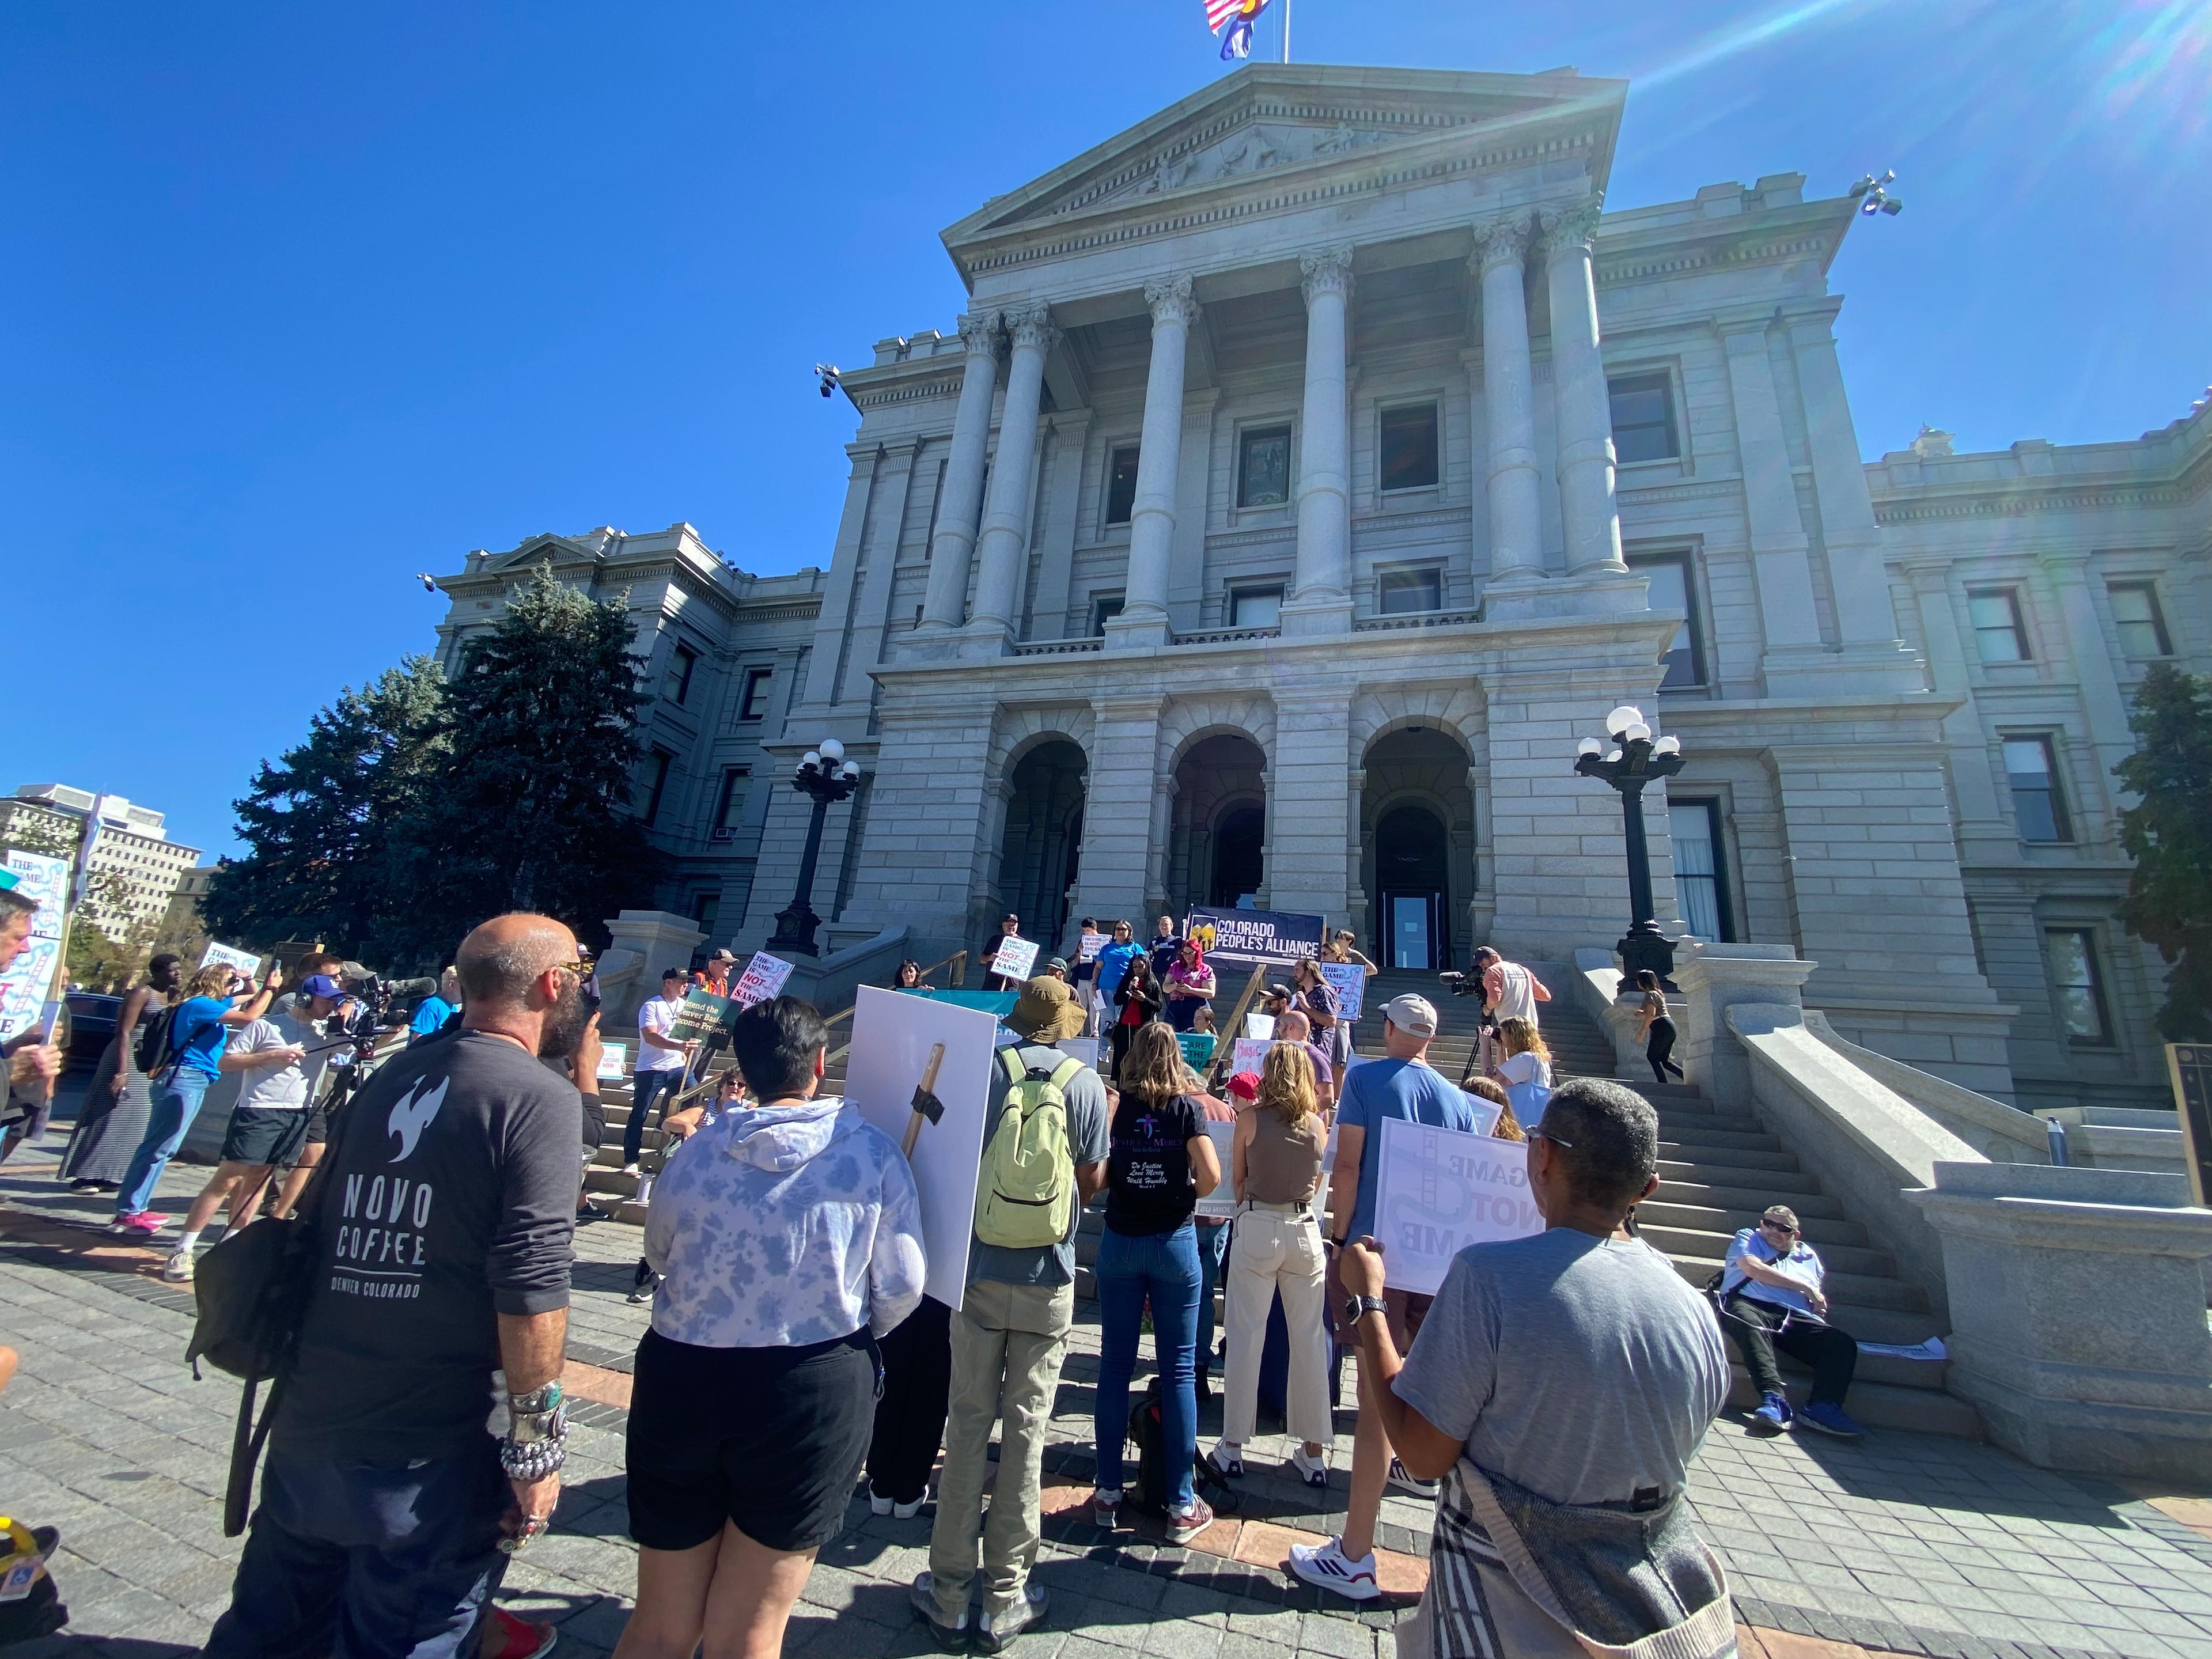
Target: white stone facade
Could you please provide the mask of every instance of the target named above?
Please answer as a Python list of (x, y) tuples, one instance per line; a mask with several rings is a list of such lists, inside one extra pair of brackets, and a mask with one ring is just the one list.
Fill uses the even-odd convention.
[[(542, 548), (598, 592), (629, 586), (659, 672), (680, 635), (722, 688), (699, 710), (658, 708), (652, 730), (688, 793), (662, 798), (687, 915), (715, 879), (710, 779), (749, 763), (756, 782), (713, 937), (757, 945), (792, 895), (810, 809), (782, 781), (799, 752), (834, 734), (870, 775), (854, 801), (832, 809), (814, 898), (831, 946), (901, 926), (924, 961), (979, 939), (1008, 907), (1033, 936), (1237, 896), (1349, 923), (1380, 960), (1399, 921), (1431, 965), (1460, 965), (1478, 940), (1555, 962), (1620, 936), (1627, 914), (1618, 799), (1571, 771), (1576, 743), (1625, 700), (1681, 738), (1686, 771), (1646, 797), (1662, 923), (1792, 947), (1817, 965), (1804, 994), (1846, 1036), (1994, 1092), (2031, 1104), (2152, 1094), (2157, 972), (2111, 921), (2125, 872), (2112, 854), (2112, 795), (2095, 779), (2127, 741), (2106, 578), (2149, 581), (2174, 654), (2203, 665), (2209, 422), (2203, 416), (2136, 445), (1863, 464), (1836, 356), (1827, 270), (1855, 217), (1849, 200), (1806, 200), (1795, 173), (1598, 216), (1626, 86), (1582, 78), (1251, 64), (954, 225), (944, 239), (971, 295), (957, 330), (887, 338), (842, 386), (862, 416), (830, 568), (766, 580), (731, 574), (681, 526), (664, 538), (537, 538), (452, 580), (447, 644)], [(2024, 720), (2068, 769), (2069, 844), (2025, 848), (2010, 819), (2001, 741)], [(2103, 1046), (2055, 1042), (2039, 928), (2089, 929), (2111, 1024)], [(2035, 647), (2024, 669), (1973, 667), (1967, 593), (2014, 586)], [(730, 690), (757, 658), (787, 688), (758, 727), (733, 723)]]

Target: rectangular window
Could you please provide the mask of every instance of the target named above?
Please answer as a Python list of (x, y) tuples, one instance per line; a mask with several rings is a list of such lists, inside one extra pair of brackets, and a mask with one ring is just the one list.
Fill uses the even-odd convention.
[(2002, 745), (2005, 769), (2021, 839), (2027, 842), (2057, 843), (2072, 840), (2054, 764), (2051, 745), (2047, 737), (2005, 738)]
[(710, 842), (716, 843), (728, 842), (735, 839), (741, 823), (749, 781), (750, 768), (730, 768), (725, 771), (709, 836)]
[(2165, 658), (2172, 654), (2171, 642), (2153, 583), (2147, 581), (2111, 583), (2108, 592), (2123, 654), (2130, 659)]
[(1380, 486), (1384, 492), (1436, 486), (1439, 478), (1437, 406), (1433, 402), (1382, 410), (1380, 417)]
[(678, 644), (674, 647), (665, 681), (665, 694), (668, 700), (681, 707), (686, 702), (697, 659), (697, 654), (687, 647)]
[(1230, 615), (1229, 626), (1237, 628), (1278, 628), (1284, 587), (1275, 586), (1231, 590), (1229, 608)]
[(742, 721), (759, 720), (766, 716), (769, 693), (774, 671), (769, 668), (751, 668), (744, 672), (738, 719)]
[(1680, 611), (1685, 619), (1662, 658), (1666, 669), (1660, 684), (1662, 690), (1703, 686), (1706, 683), (1702, 653), (1702, 636), (1691, 577), (1689, 555), (1675, 553), (1630, 557), (1629, 565), (1649, 579), (1649, 605), (1653, 611)]
[(1968, 592), (1969, 611), (1979, 659), (1986, 665), (2027, 661), (2029, 658), (2016, 594), (2010, 588)]
[(1139, 450), (1136, 446), (1115, 448), (1110, 454), (1107, 486), (1104, 522), (1109, 526), (1127, 524), (1131, 521), (1139, 469)]
[(2064, 928), (2045, 930), (2046, 957), (2059, 1028), (2071, 1048), (2108, 1048), (2113, 1046), (2108, 1007), (2098, 967), (2093, 933), (2087, 929)]
[(1237, 505), (1241, 508), (1280, 506), (1289, 501), (1291, 429), (1287, 425), (1247, 431), (1241, 435)]
[(1434, 567), (1420, 570), (1386, 572), (1379, 579), (1379, 609), (1384, 615), (1432, 611), (1442, 610), (1442, 569)]
[(1722, 850), (1719, 802), (1710, 799), (1669, 799), (1668, 826), (1672, 842), (1678, 907), (1687, 932), (1708, 942), (1734, 942)]
[(674, 757), (667, 751), (655, 748), (646, 757), (641, 770), (641, 796), (639, 815), (648, 828), (656, 823), (663, 801)]
[(1125, 603), (1123, 594), (1093, 594), (1091, 604), (1090, 636), (1098, 638), (1104, 637), (1106, 623), (1121, 613)]
[(1668, 374), (1662, 372), (1613, 378), (1607, 381), (1612, 424), (1617, 459), (1622, 464), (1678, 459), (1680, 452)]

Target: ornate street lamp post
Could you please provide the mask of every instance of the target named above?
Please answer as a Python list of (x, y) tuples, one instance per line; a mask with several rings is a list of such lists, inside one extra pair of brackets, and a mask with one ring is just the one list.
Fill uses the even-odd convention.
[(1580, 742), (1574, 769), (1578, 775), (1601, 779), (1620, 793), (1622, 805), (1632, 919), (1626, 933), (1616, 945), (1627, 979), (1648, 969), (1665, 983), (1672, 975), (1672, 946), (1656, 927), (1647, 843), (1641, 798), (1647, 783), (1680, 773), (1684, 764), (1678, 739), (1670, 734), (1655, 740), (1638, 708), (1626, 705), (1614, 708), (1607, 718), (1607, 729), (1618, 746), (1607, 752), (1599, 739), (1589, 737)]
[(793, 786), (813, 802), (812, 811), (794, 896), (790, 906), (777, 914), (778, 927), (766, 947), (772, 952), (794, 952), (812, 957), (819, 953), (814, 938), (821, 920), (811, 908), (811, 902), (828, 806), (849, 797), (857, 787), (862, 773), (857, 763), (846, 758), (843, 744), (834, 738), (823, 739), (817, 750), (809, 750), (795, 766)]

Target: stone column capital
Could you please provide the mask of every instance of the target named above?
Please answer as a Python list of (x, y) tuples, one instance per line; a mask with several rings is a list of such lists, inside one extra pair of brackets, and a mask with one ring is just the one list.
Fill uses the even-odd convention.
[(1311, 252), (1301, 255), (1302, 294), (1309, 309), (1318, 297), (1334, 296), (1349, 301), (1352, 286), (1352, 248), (1348, 245), (1338, 247)]
[(1901, 568), (1916, 593), (1925, 595), (1941, 592), (1948, 588), (1950, 562), (1947, 559), (1929, 558), (1911, 560), (1903, 563)]
[(1530, 216), (1524, 211), (1507, 214), (1476, 223), (1473, 228), (1474, 246), (1468, 266), (1479, 276), (1503, 264), (1522, 265), (1535, 232)]
[(1003, 317), (997, 310), (980, 313), (963, 314), (958, 319), (957, 331), (966, 352), (997, 359), (1004, 348)]
[(1547, 260), (1565, 251), (1589, 251), (1601, 216), (1602, 195), (1595, 192), (1577, 202), (1546, 208), (1539, 213), (1539, 245)]
[(1030, 349), (1048, 353), (1060, 338), (1060, 331), (1052, 324), (1049, 305), (1039, 304), (1004, 313), (1004, 318), (1014, 349)]
[(2054, 577), (2079, 580), (2090, 561), (2090, 553), (2077, 548), (2047, 547), (2036, 550), (2035, 556), (2039, 563)]
[(1147, 284), (1143, 291), (1155, 326), (1170, 324), (1188, 327), (1196, 323), (1201, 308), (1193, 297), (1191, 276), (1184, 274)]

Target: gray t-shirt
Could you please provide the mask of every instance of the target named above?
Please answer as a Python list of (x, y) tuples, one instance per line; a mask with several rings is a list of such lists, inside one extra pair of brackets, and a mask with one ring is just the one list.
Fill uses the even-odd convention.
[[(1073, 1241), (1081, 1219), (1082, 1205), (1076, 1204), (1066, 1239), (1056, 1246), (1008, 1249), (971, 1238), (969, 1279), (1056, 1287), (1073, 1282), (1075, 1263)], [(1109, 1150), (1109, 1121), (1104, 1085), (1095, 1070), (1085, 1066), (1068, 1082), (1064, 1089), (1073, 1162), (1077, 1167), (1107, 1160)], [(994, 1053), (986, 1123), (995, 1123), (1011, 1084), (1003, 1062)], [(1015, 1050), (1025, 1067), (1050, 1069), (1069, 1057), (1060, 1050), (1044, 1045), (1025, 1044)]]
[(293, 1046), (306, 1051), (304, 1058), (287, 1065), (255, 1067), (246, 1072), (236, 1103), (238, 1109), (304, 1109), (312, 1103), (317, 1086), (333, 1052), (350, 1045), (323, 1036), (309, 1024), (294, 1017), (289, 1001), (281, 1000), (265, 1014), (234, 1032), (227, 1052), (232, 1054), (256, 1054)]
[(1665, 1257), (1638, 1241), (1607, 1241), (1563, 1226), (1521, 1240), (1471, 1246), (1456, 1255), (1394, 1386), (1396, 1395), (1448, 1436), (1466, 1440), (1464, 1456), (1555, 1503), (1584, 1504), (1628, 1500), (1641, 1489), (1680, 1490), (1689, 1462), (1726, 1398), (1730, 1374), (1717, 1322), (1707, 1303), (1677, 1275)]

